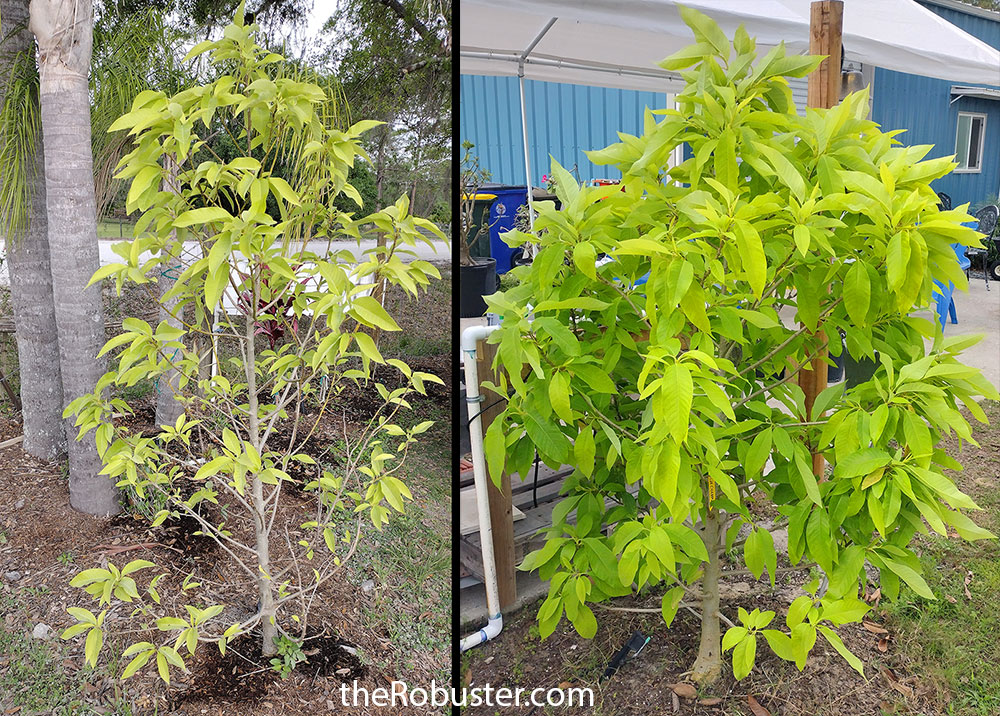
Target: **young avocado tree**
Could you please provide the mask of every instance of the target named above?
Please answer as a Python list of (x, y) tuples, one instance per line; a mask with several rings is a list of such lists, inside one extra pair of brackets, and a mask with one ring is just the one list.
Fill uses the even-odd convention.
[[(386, 281), (414, 295), (440, 274), (429, 262), (410, 259), (424, 229), (444, 238), (431, 221), (409, 216), (406, 198), (360, 220), (333, 207), (338, 194), (361, 201), (346, 177), (357, 156), (365, 156), (358, 137), (375, 123), (364, 120), (341, 132), (323, 124), (323, 104), (329, 100), (319, 86), (283, 76), (281, 56), (265, 51), (254, 42), (255, 26), (244, 26), (242, 6), (220, 40), (198, 44), (188, 58), (208, 53), (219, 78), (168, 97), (163, 92), (144, 91), (111, 131), (129, 129), (136, 147), (121, 163), (121, 176), (131, 180), (127, 209), (142, 212), (133, 239), (114, 248), (123, 261), (100, 268), (91, 282), (111, 277), (149, 285), (154, 296), (158, 278), (168, 272), (174, 283), (160, 300), (171, 316), (154, 327), (134, 318), (125, 319), (123, 332), (106, 343), (103, 352), (120, 349), (114, 366), (91, 393), (74, 399), (66, 414), (76, 414), (81, 437), (93, 431), (107, 477), (162, 506), (152, 523), (184, 515), (195, 519), (257, 590), (257, 613), (239, 623), (221, 623), (223, 604), (184, 604), (187, 613), (157, 615), (159, 575), (143, 590), (135, 581), (138, 571), (156, 566), (145, 560), (83, 571), (71, 582), (97, 597), (104, 611), (69, 609), (78, 620), (63, 636), (87, 632), (87, 660), (96, 664), (112, 601), (131, 602), (146, 625), (168, 634), (173, 643), (138, 642), (125, 649), (127, 678), (154, 657), (162, 677), (168, 681), (170, 666), (184, 668), (182, 648), (192, 655), (200, 641), (216, 641), (221, 651), (238, 635), (259, 628), (263, 655), (275, 654), (277, 637), (302, 639), (310, 606), (324, 583), (337, 575), (358, 545), (366, 520), (381, 528), (412, 496), (398, 476), (409, 448), (430, 423), (401, 428), (395, 416), (410, 408), (407, 397), (440, 379), (381, 356), (370, 333), (399, 330), (397, 323), (370, 294), (373, 284)], [(380, 404), (369, 422), (345, 433), (346, 448), (328, 470), (302, 449), (339, 396), (351, 384), (380, 395)], [(172, 370), (179, 375), (162, 382), (185, 407), (178, 419), (150, 437), (113, 423), (113, 412), (131, 412), (125, 400), (108, 396), (110, 389), (162, 377)], [(300, 525), (288, 525), (277, 515), (293, 462), (313, 475), (302, 488), (315, 499)], [(227, 131), (244, 154), (227, 162), (211, 157), (195, 163), (210, 131)], [(210, 377), (199, 381), (199, 332), (234, 354)], [(387, 237), (383, 245), (358, 256), (330, 245), (334, 239), (357, 239), (376, 230)], [(287, 181), (270, 171), (280, 153), (296, 171)], [(373, 365), (385, 364), (379, 375), (400, 374), (391, 388), (373, 380)], [(201, 257), (186, 264), (181, 259), (184, 241), (197, 243)], [(281, 215), (274, 219), (265, 210), (271, 194)], [(289, 618), (298, 624), (299, 634), (288, 634)]]
[[(858, 595), (867, 585), (865, 564), (878, 568), (882, 595), (896, 599), (902, 582), (923, 598), (934, 599), (909, 544), (917, 531), (955, 532), (969, 540), (993, 537), (960, 510), (977, 508), (942, 471), (960, 466), (936, 445), (950, 432), (975, 445), (958, 403), (983, 422), (975, 396), (999, 397), (979, 371), (961, 364), (956, 356), (979, 337), (945, 338), (937, 323), (910, 314), (929, 305), (935, 280), (966, 286), (951, 244), (977, 245), (964, 208), (940, 213), (931, 183), (954, 168), (951, 158), (924, 160), (930, 146), (905, 147), (867, 118), (867, 93), (855, 93), (834, 109), (796, 114), (786, 76), (803, 77), (818, 66), (821, 57), (788, 56), (781, 45), (761, 58), (743, 27), (731, 42), (710, 18), (693, 10), (681, 10), (698, 42), (661, 63), (667, 70), (685, 70), (679, 108), (646, 113), (644, 132), (589, 155), (592, 161), (621, 169), (622, 186), (583, 189), (557, 163), (553, 169), (562, 210), (537, 202), (536, 234), (519, 237), (541, 247), (531, 267), (519, 268), (520, 285), (488, 299), (503, 324), (491, 337), (507, 376), (499, 387), (510, 401), (484, 438), (493, 479), (503, 470), (526, 474), (536, 451), (547, 465), (573, 464), (543, 548), (528, 555), (521, 567), (551, 582), (538, 614), (540, 633), (546, 638), (565, 615), (583, 637), (593, 637), (598, 624), (590, 605), (628, 594), (661, 595), (662, 616), (669, 626), (681, 604), (700, 605), (701, 638), (692, 678), (707, 686), (720, 676), (723, 652), (731, 649), (734, 675), (742, 679), (753, 665), (760, 634), (779, 657), (802, 667), (820, 634), (860, 672), (862, 663), (847, 650), (834, 628), (860, 619), (870, 609)], [(723, 615), (718, 587), (726, 558), (741, 561), (757, 579), (766, 571), (773, 586), (777, 559), (773, 536), (750, 504), (772, 505), (786, 531), (790, 565), (816, 566), (821, 574), (778, 623), (771, 611)], [(808, 413), (795, 376), (826, 344), (839, 353), (842, 331), (851, 356), (876, 362), (874, 376), (849, 390), (837, 384), (822, 392)], [(822, 453), (833, 471), (814, 476), (810, 453)], [(684, 142), (691, 157), (670, 169), (670, 153)]]

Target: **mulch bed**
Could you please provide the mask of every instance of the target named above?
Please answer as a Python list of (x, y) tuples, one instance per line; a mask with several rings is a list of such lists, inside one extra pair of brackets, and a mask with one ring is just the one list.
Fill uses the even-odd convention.
[[(195, 701), (212, 703), (255, 700), (265, 696), (282, 678), (271, 668), (270, 657), (264, 657), (261, 652), (261, 637), (258, 629), (238, 638), (228, 645), (226, 655), (222, 656), (219, 650), (211, 645), (201, 646), (199, 659), (192, 665), (190, 681), (192, 687), (171, 696), (171, 708)], [(313, 683), (319, 677), (331, 678), (342, 683), (352, 683), (365, 678), (367, 670), (356, 655), (354, 646), (332, 635), (309, 628), (304, 641), (303, 651), (307, 660), (296, 665), (295, 670), (299, 675), (308, 676)]]

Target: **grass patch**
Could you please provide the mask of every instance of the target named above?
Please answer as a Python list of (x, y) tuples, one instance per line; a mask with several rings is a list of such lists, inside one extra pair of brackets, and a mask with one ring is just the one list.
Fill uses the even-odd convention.
[[(1000, 661), (1000, 642), (997, 638), (1000, 622), (997, 612), (997, 596), (1000, 592), (1000, 551), (995, 542), (980, 542), (972, 545), (942, 538), (930, 539), (921, 557), (926, 580), (939, 599), (926, 601), (905, 588), (896, 603), (882, 603), (887, 615), (887, 627), (896, 635), (909, 669), (945, 687), (952, 697), (945, 713), (957, 716), (994, 716), (1000, 712), (1000, 671), (995, 667)], [(970, 574), (972, 579), (968, 585), (970, 597), (966, 596), (966, 579)]]
[[(936, 600), (922, 599), (904, 587), (897, 603), (882, 602), (887, 627), (895, 635), (907, 669), (940, 688), (951, 697), (941, 712), (950, 716), (994, 716), (1000, 713), (1000, 648), (1000, 614), (997, 609), (1000, 592), (1000, 544), (995, 540), (982, 540), (970, 543), (958, 538), (950, 539), (933, 533), (916, 540), (926, 580), (936, 596)], [(955, 457), (961, 462), (969, 461), (967, 473), (952, 474), (961, 489), (971, 495), (983, 510), (968, 513), (981, 526), (1000, 535), (1000, 497), (994, 476), (979, 456), (972, 465), (972, 456), (978, 450), (972, 446)], [(995, 426), (1000, 415), (997, 404), (983, 405)]]
[[(396, 645), (397, 669), (412, 670), (417, 666), (412, 660), (438, 650), (447, 650), (449, 641), (441, 637), (450, 633), (450, 603), (451, 549), (450, 540), (425, 524), (423, 509), (417, 504), (409, 503), (404, 514), (395, 516), (379, 535), (364, 540), (355, 561), (362, 578), (366, 577), (373, 580), (375, 588), (364, 610), (364, 620), (371, 625), (378, 625), (389, 641)], [(436, 677), (439, 681), (446, 679), (450, 670), (445, 667)]]
[(97, 237), (100, 239), (119, 239), (123, 240), (132, 238), (133, 232), (134, 224), (130, 222), (124, 222), (105, 219), (97, 221)]
[(392, 349), (393, 353), (401, 354), (407, 357), (418, 356), (431, 356), (449, 353), (451, 340), (403, 333), (395, 340)]
[(33, 624), (22, 606), (16, 599), (7, 595), (0, 595), (0, 612), (13, 613), (17, 616), (13, 627), (6, 626), (6, 622), (0, 618), (0, 707), (8, 709), (23, 709), (26, 713), (51, 714), (55, 716), (74, 716), (88, 714), (104, 714), (108, 716), (132, 716), (134, 712), (129, 705), (120, 699), (114, 706), (95, 706), (85, 703), (82, 692), (85, 684), (102, 679), (105, 674), (85, 666), (72, 677), (59, 664), (66, 656), (64, 646), (55, 634), (47, 640), (36, 639), (23, 626)]

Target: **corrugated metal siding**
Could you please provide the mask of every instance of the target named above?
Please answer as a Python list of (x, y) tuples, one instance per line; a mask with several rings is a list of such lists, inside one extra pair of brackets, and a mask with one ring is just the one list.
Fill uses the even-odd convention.
[[(954, 154), (958, 112), (975, 112), (987, 115), (982, 172), (951, 174), (935, 182), (935, 188), (950, 195), (955, 205), (967, 202), (974, 204), (986, 200), (996, 200), (1000, 191), (1000, 101), (964, 98), (951, 102), (950, 87), (956, 83), (876, 68), (873, 92), (872, 118), (886, 130), (904, 128), (908, 131), (898, 138), (907, 145), (934, 144), (929, 158)], [(1000, 48), (1000, 22), (976, 15), (972, 15), (927, 3), (928, 9), (994, 47)]]
[[(600, 149), (618, 140), (617, 131), (633, 134), (641, 134), (644, 108), (663, 109), (668, 101), (666, 93), (643, 92), (532, 81), (525, 82), (533, 185), (540, 185), (542, 176), (550, 172), (550, 154), (568, 170), (576, 165), (580, 180), (621, 177), (614, 168), (591, 165), (584, 154), (584, 150)], [(492, 181), (516, 185), (525, 183), (518, 81), (513, 77), (464, 76), (460, 77), (459, 140), (474, 142), (482, 167), (490, 171)]]
[(975, 14), (968, 13), (929, 3), (920, 3), (925, 7), (954, 25), (992, 46), (997, 47), (1000, 40), (1000, 20), (992, 19)]

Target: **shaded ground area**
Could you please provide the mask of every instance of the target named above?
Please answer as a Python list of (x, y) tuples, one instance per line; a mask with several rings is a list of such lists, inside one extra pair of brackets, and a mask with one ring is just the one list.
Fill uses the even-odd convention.
[[(819, 639), (803, 672), (777, 658), (761, 639), (754, 673), (739, 683), (733, 679), (729, 657), (724, 658), (727, 673), (712, 691), (699, 693), (685, 679), (698, 649), (698, 622), (682, 609), (669, 631), (659, 615), (597, 611), (599, 629), (594, 640), (582, 640), (565, 620), (548, 640), (540, 642), (535, 619), (537, 602), (506, 620), (502, 634), (496, 640), (463, 655), (462, 674), (465, 686), (566, 688), (572, 685), (595, 689), (595, 708), (510, 709), (504, 713), (621, 716), (659, 714), (750, 716), (879, 716), (890, 713), (918, 716), (996, 716), (1000, 711), (1000, 552), (996, 539), (967, 543), (955, 536), (947, 538), (932, 534), (915, 539), (928, 582), (938, 597), (934, 602), (917, 596), (904, 585), (898, 602), (878, 601), (863, 625), (849, 625), (838, 630), (848, 647), (864, 662), (865, 678), (858, 675), (823, 639)], [(969, 514), (979, 524), (1000, 535), (1000, 404), (986, 403), (991, 427), (973, 423), (979, 448), (950, 439), (942, 447), (966, 466), (964, 471), (950, 475), (984, 510)], [(781, 576), (773, 589), (768, 582), (735, 582), (724, 593), (723, 612), (735, 615), (737, 607), (771, 609), (782, 616), (808, 575), (798, 572)], [(600, 680), (607, 664), (636, 630), (652, 638), (644, 650), (608, 680)], [(638, 599), (614, 601), (615, 606), (659, 609), (661, 592)], [(493, 709), (469, 708), (462, 713), (492, 715)]]
[[(167, 613), (184, 614), (181, 603), (227, 605), (221, 618), (230, 624), (255, 613), (255, 591), (225, 552), (205, 538), (193, 535), (194, 523), (177, 522), (150, 529), (146, 520), (126, 514), (110, 519), (93, 519), (69, 509), (65, 467), (35, 460), (15, 446), (0, 454), (0, 589), (0, 714), (230, 714), (241, 716), (324, 714), (341, 709), (340, 685), (355, 681), (371, 689), (399, 679), (416, 686), (450, 682), (451, 572), (450, 384), (445, 374), (446, 387), (413, 401), (413, 413), (401, 418), (403, 426), (429, 420), (438, 421), (409, 454), (404, 478), (415, 500), (381, 532), (367, 526), (360, 549), (339, 578), (325, 585), (313, 604), (302, 652), (305, 659), (284, 679), (260, 656), (258, 644), (251, 636), (231, 645), (223, 658), (215, 644), (200, 644), (186, 674), (176, 669), (169, 688), (157, 679), (152, 663), (124, 683), (117, 678), (128, 661), (114, 658), (124, 646), (147, 636), (109, 634), (97, 670), (84, 665), (83, 639), (61, 640), (57, 636), (74, 621), (65, 608), (78, 605), (97, 612), (97, 603), (81, 590), (69, 586), (70, 578), (83, 569), (140, 558), (151, 560), (167, 575), (158, 586)], [(390, 294), (391, 311), (403, 315), (404, 338), (383, 339), (383, 350), (431, 373), (450, 366), (450, 280), (415, 302)], [(343, 396), (306, 450), (322, 461), (334, 465), (345, 425), (349, 433), (365, 415), (360, 394)], [(286, 523), (293, 536), (312, 508), (308, 496), (290, 489), (275, 523)], [(154, 387), (138, 385), (126, 398), (140, 409), (130, 421), (138, 428), (149, 426)], [(0, 419), (0, 439), (18, 435), (21, 430), (17, 415)], [(116, 607), (107, 619), (127, 617), (126, 605)], [(231, 515), (229, 524), (235, 533), (248, 528)], [(185, 578), (200, 585), (182, 594)], [(136, 307), (127, 303), (118, 310), (128, 316)]]

